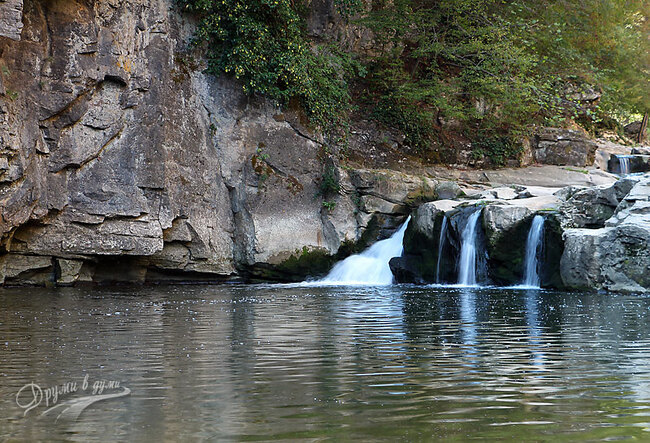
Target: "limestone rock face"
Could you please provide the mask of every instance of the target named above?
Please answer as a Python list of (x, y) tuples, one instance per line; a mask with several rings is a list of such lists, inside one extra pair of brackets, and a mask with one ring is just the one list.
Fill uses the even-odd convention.
[(0, 37), (7, 37), (14, 40), (20, 40), (21, 32), (23, 27), (22, 18), (23, 0), (0, 0)]
[(543, 128), (533, 139), (532, 144), (535, 160), (539, 163), (553, 165), (584, 167), (593, 165), (595, 160), (595, 154), (598, 147), (597, 143), (587, 138), (585, 134), (579, 131), (556, 128)]
[[(192, 52), (189, 42), (195, 28), (191, 18), (179, 14), (173, 0), (50, 1), (42, 0), (0, 0), (0, 107), (0, 278), (8, 284), (73, 284), (85, 281), (147, 281), (187, 279), (219, 280), (236, 276), (298, 280), (315, 269), (325, 271), (335, 256), (352, 252), (353, 246), (389, 235), (404, 220), (410, 206), (434, 198), (435, 180), (382, 171), (345, 171), (330, 163), (319, 136), (302, 127), (298, 114), (280, 112), (275, 104), (243, 94), (235, 82), (205, 74), (201, 54)], [(310, 30), (315, 36), (341, 28), (337, 16), (321, 21), (310, 20)], [(333, 167), (340, 190), (324, 197), (321, 191), (324, 176)], [(331, 9), (330, 0), (313, 3), (313, 17), (322, 17), (318, 9)], [(362, 47), (370, 37), (351, 34), (352, 44)]]

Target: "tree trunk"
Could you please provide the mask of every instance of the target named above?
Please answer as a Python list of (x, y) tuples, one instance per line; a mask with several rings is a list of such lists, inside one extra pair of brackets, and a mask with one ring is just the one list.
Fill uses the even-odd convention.
[(647, 111), (643, 117), (640, 128), (637, 138), (637, 143), (641, 144), (645, 141), (646, 132), (648, 124), (648, 120), (649, 116)]

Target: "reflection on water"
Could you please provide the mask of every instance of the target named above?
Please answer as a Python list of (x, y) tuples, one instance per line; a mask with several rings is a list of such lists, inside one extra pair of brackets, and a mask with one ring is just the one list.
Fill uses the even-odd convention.
[[(531, 440), (556, 440), (633, 438), (650, 439), (650, 299), (645, 296), (621, 296), (486, 289), (399, 286), (368, 288), (243, 286), (228, 286), (79, 289), (6, 289), (0, 291), (0, 439), (137, 440), (187, 440), (362, 439)], [(26, 413), (16, 403), (16, 393), (31, 381), (43, 388), (79, 381), (79, 391), (60, 396), (59, 403), (82, 395), (80, 384), (86, 374), (90, 380), (116, 380), (131, 390), (130, 396), (93, 403), (75, 420), (58, 420), (38, 417), (46, 408), (42, 404)]]
[(524, 294), (525, 302), (525, 317), (528, 328), (529, 343), (532, 356), (532, 364), (537, 367), (538, 370), (544, 370), (544, 362), (545, 358), (543, 353), (544, 341), (542, 337), (542, 329), (540, 328), (538, 307), (539, 299), (539, 291), (535, 290), (526, 290)]

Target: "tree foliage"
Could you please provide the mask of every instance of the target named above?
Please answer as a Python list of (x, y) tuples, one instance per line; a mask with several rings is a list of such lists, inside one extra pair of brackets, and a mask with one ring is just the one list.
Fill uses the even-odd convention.
[(308, 38), (304, 19), (306, 2), (299, 0), (178, 0), (181, 6), (202, 19), (196, 37), (197, 44), (207, 43), (210, 69), (216, 73), (226, 73), (238, 79), (247, 93), (261, 93), (283, 104), (297, 98), (309, 117), (324, 130), (341, 127), (351, 107), (351, 96), (367, 108), (367, 114), (404, 132), (408, 144), (426, 151), (451, 123), (470, 139), (480, 139), (476, 152), (494, 156), (496, 164), (518, 153), (512, 141), (534, 124), (559, 124), (570, 118), (593, 128), (603, 119), (647, 112), (650, 108), (650, 3), (646, 0), (433, 0), (332, 0), (340, 15), (372, 30), (377, 43), (371, 58), (341, 51), (335, 41), (315, 43)]
[[(618, 116), (640, 113), (650, 108), (650, 63), (649, 2), (642, 0), (542, 0), (538, 2), (490, 0), (393, 0), (364, 20), (381, 38), (383, 49), (372, 62), (370, 93), (374, 95), (382, 113), (380, 118), (408, 132), (410, 128), (418, 128), (415, 134), (430, 133), (443, 121), (458, 120), (474, 134), (501, 139), (504, 134), (516, 135), (532, 124), (558, 124), (564, 119), (579, 118), (592, 124), (607, 115)], [(584, 106), (585, 92), (603, 92), (598, 106)], [(426, 140), (416, 137), (415, 142), (426, 144)], [(428, 132), (422, 122), (431, 122)]]
[(360, 74), (361, 67), (351, 56), (330, 45), (312, 45), (306, 35), (301, 4), (292, 0), (178, 0), (182, 8), (198, 16), (201, 20), (194, 40), (196, 44), (208, 43), (209, 70), (219, 74), (224, 73), (239, 79), (246, 94), (259, 93), (276, 100), (285, 106), (292, 99), (298, 99), (312, 121), (325, 129), (338, 125), (347, 111), (349, 103), (348, 78)]
[(601, 111), (615, 115), (647, 112), (650, 108), (650, 3), (645, 0), (583, 0), (579, 2), (564, 0), (542, 0), (538, 2), (520, 1), (512, 4), (509, 13), (520, 24), (516, 42), (522, 45), (528, 53), (534, 54), (538, 61), (537, 75), (555, 77), (556, 81), (575, 85), (576, 81), (598, 88), (604, 94), (600, 104)]

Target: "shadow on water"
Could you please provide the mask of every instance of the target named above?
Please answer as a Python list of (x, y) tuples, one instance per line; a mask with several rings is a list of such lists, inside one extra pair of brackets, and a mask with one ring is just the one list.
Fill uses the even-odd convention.
[[(556, 440), (633, 438), (643, 440), (650, 436), (650, 299), (646, 296), (620, 296), (493, 288), (431, 287), (400, 285), (381, 287), (322, 287), (290, 285), (237, 285), (229, 286), (169, 286), (114, 289), (0, 289), (0, 349), (0, 383), (1, 438), (11, 440), (160, 440), (439, 439), (463, 441), (470, 438), (515, 441), (523, 439)], [(19, 388), (32, 381), (45, 388), (84, 378), (85, 373), (92, 380), (118, 380), (132, 391), (129, 396), (95, 403), (71, 423), (54, 423), (39, 417), (44, 405), (26, 413), (14, 402)], [(80, 394), (62, 395), (61, 402)]]

